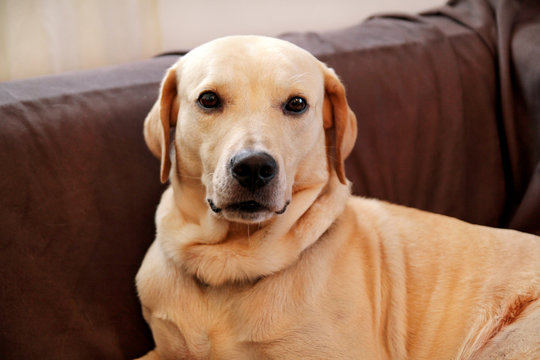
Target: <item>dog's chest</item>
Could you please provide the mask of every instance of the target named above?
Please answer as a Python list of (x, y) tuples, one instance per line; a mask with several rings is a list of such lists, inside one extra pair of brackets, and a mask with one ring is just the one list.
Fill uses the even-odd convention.
[(169, 354), (171, 358), (182, 358), (182, 353), (186, 354), (183, 358), (208, 358), (220, 353), (219, 358), (241, 359), (247, 357), (241, 354), (249, 354), (248, 358), (265, 358), (257, 349), (261, 343), (267, 344), (277, 342), (281, 342), (283, 338), (293, 338), (289, 335), (299, 324), (299, 319), (307, 321), (306, 310), (311, 307), (306, 301), (300, 300), (305, 297), (304, 281), (288, 276), (287, 272), (246, 286), (225, 286), (215, 288), (203, 285), (192, 277), (174, 267), (163, 255), (159, 247), (155, 244), (150, 248), (137, 277), (137, 286), (147, 321), (150, 323), (157, 345), (161, 352)]
[(270, 292), (264, 294), (246, 289), (226, 288), (213, 289), (200, 284), (191, 284), (189, 291), (184, 291), (177, 303), (170, 303), (167, 309), (162, 309), (160, 317), (168, 319), (173, 321), (175, 330), (170, 333), (172, 339), (179, 336), (174, 332), (179, 332), (183, 337), (188, 353), (194, 358), (208, 358), (215, 354), (220, 354), (220, 358), (266, 358), (259, 344), (263, 343), (267, 344), (282, 339), (287, 329), (294, 327), (290, 322), (291, 316), (283, 311), (287, 306), (280, 301), (279, 296)]

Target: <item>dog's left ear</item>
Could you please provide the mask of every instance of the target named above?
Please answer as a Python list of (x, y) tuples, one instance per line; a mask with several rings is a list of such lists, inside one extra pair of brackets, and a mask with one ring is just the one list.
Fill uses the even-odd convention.
[(323, 68), (325, 88), (325, 95), (323, 109), (323, 121), (326, 137), (327, 151), (335, 147), (335, 154), (328, 153), (331, 163), (333, 162), (334, 168), (341, 183), (346, 184), (346, 178), (344, 164), (345, 160), (351, 152), (354, 146), (357, 134), (357, 129), (356, 116), (348, 105), (344, 87), (334, 70), (322, 64)]
[(176, 125), (179, 106), (177, 91), (177, 85), (176, 64), (169, 69), (161, 85), (160, 94), (158, 99), (147, 116), (144, 123), (144, 137), (148, 147), (155, 156), (161, 159), (161, 180), (163, 184), (168, 180), (169, 172), (171, 167), (170, 154), (170, 128)]

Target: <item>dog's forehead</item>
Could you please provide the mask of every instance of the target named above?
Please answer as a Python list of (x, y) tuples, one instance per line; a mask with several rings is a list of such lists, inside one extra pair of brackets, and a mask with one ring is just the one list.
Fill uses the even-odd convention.
[(192, 86), (204, 80), (222, 82), (249, 80), (257, 81), (263, 78), (272, 79), (277, 83), (289, 83), (302, 84), (306, 86), (312, 86), (321, 82), (322, 75), (321, 64), (313, 55), (291, 43), (279, 39), (257, 36), (236, 36), (219, 39), (204, 44), (188, 53), (181, 61), (182, 79)]

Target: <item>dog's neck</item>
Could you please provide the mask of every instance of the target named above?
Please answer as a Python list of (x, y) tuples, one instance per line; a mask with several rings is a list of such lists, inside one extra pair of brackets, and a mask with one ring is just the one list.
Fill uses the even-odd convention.
[(348, 185), (342, 185), (333, 173), (327, 182), (313, 185), (294, 192), (291, 203), (285, 214), (276, 216), (265, 224), (251, 225), (232, 223), (215, 215), (208, 207), (204, 199), (203, 187), (185, 183), (176, 178), (171, 179), (172, 185), (164, 194), (156, 215), (158, 239), (165, 253), (179, 268), (190, 276), (194, 276), (202, 282), (211, 286), (218, 286), (226, 284), (253, 282), (260, 278), (277, 272), (293, 264), (303, 251), (319, 239), (341, 213), (350, 194)]

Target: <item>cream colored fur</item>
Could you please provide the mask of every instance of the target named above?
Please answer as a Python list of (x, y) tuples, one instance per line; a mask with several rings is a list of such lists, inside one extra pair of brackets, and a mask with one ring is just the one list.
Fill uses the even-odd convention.
[[(342, 163), (352, 149), (356, 135), (356, 119), (347, 104), (344, 90), (335, 73), (306, 52), (284, 41), (261, 37), (228, 37), (205, 44), (189, 53), (168, 70), (159, 99), (145, 121), (145, 137), (152, 152), (162, 160), (161, 178), (172, 182), (163, 195), (156, 214), (157, 235), (137, 275), (137, 286), (145, 317), (152, 330), (156, 346), (144, 359), (435, 359), (540, 358), (540, 239), (532, 235), (472, 225), (452, 218), (373, 200), (349, 196)], [(245, 148), (263, 150), (275, 157), (279, 171), (267, 196), (268, 210), (250, 219), (226, 207), (239, 193), (226, 167), (233, 155)], [(296, 116), (285, 112), (282, 105), (292, 96), (303, 96), (310, 105), (305, 113)], [(221, 108), (208, 111), (196, 103), (203, 91), (215, 91), (222, 100)], [(224, 208), (220, 213), (211, 210), (208, 198)], [(174, 131), (173, 147), (169, 145), (170, 130)]]

